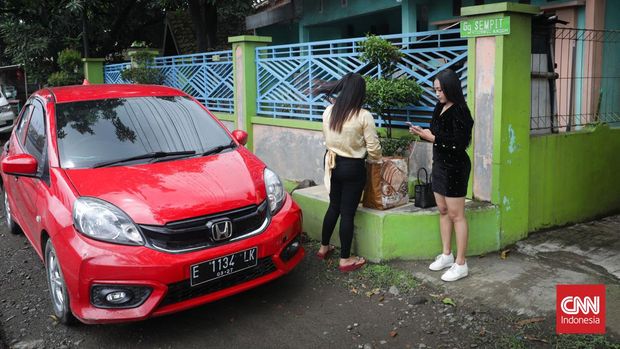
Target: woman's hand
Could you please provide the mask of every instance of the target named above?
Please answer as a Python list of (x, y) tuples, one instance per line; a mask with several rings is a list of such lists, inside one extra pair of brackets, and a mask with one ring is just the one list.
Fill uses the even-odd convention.
[(414, 125), (410, 124), (409, 131), (411, 133), (420, 136), (421, 138), (430, 142), (434, 142), (435, 138), (435, 137), (429, 129), (424, 129), (419, 126)]

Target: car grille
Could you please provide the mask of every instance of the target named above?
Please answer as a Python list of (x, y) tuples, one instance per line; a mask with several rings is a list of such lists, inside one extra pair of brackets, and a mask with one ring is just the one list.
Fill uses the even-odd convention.
[(235, 286), (271, 273), (276, 271), (276, 267), (273, 263), (271, 257), (267, 257), (258, 260), (257, 266), (240, 271), (236, 273), (192, 287), (189, 279), (184, 281), (168, 285), (168, 292), (160, 305), (163, 306), (180, 302), (197, 297)]
[[(235, 240), (261, 232), (266, 225), (268, 217), (268, 203), (266, 199), (259, 205), (253, 205), (242, 208), (201, 217), (168, 223), (164, 226), (142, 225), (139, 226), (147, 241), (147, 245), (156, 249), (172, 252), (185, 252), (205, 248), (213, 247), (228, 243), (232, 240)], [(213, 240), (211, 230), (206, 228), (209, 221), (229, 218), (232, 223), (232, 236), (224, 241), (217, 241)]]

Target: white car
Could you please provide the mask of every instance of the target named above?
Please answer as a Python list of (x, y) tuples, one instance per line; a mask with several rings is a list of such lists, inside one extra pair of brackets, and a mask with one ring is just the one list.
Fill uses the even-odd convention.
[(15, 119), (15, 114), (12, 108), (7, 99), (0, 89), (0, 133), (10, 132), (12, 130)]

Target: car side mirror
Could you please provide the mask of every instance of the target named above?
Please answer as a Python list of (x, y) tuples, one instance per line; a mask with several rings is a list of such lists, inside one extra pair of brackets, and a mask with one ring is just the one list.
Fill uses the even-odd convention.
[(248, 133), (242, 130), (234, 130), (232, 133), (233, 138), (242, 145), (246, 145), (248, 136)]
[(36, 159), (32, 156), (28, 154), (21, 154), (9, 156), (3, 159), (1, 163), (1, 168), (2, 172), (10, 175), (31, 177), (35, 177), (37, 173), (38, 164)]

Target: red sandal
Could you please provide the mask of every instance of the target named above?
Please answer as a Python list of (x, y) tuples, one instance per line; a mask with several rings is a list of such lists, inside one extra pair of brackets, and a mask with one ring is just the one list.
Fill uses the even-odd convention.
[(366, 260), (362, 258), (358, 257), (358, 261), (355, 263), (338, 267), (338, 269), (342, 272), (350, 272), (359, 269), (366, 264)]

